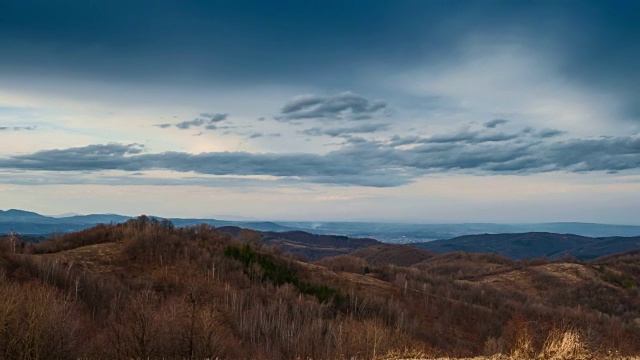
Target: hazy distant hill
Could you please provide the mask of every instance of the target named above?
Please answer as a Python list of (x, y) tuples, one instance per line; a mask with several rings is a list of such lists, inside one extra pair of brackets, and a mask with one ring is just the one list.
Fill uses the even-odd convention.
[(541, 232), (529, 232), (531, 233), (466, 235), (448, 240), (442, 240), (411, 244), (417, 247), (441, 254), (458, 251), (464, 251), (476, 253), (497, 253), (514, 259), (533, 258), (544, 256), (551, 258), (560, 258), (566, 253), (581, 259), (590, 259), (609, 254), (617, 253), (640, 247), (640, 237), (618, 237), (596, 238), (567, 234), (561, 234)]
[[(360, 238), (373, 238), (386, 243), (418, 243), (434, 240), (449, 239), (465, 235), (538, 232), (567, 233), (590, 237), (640, 236), (640, 226), (567, 222), (531, 224), (503, 224), (481, 223), (441, 224), (419, 224), (372, 222), (282, 222), (247, 220), (238, 221), (196, 218), (169, 218), (177, 226), (188, 226), (203, 223), (218, 227), (223, 226), (235, 226), (257, 230), (282, 232), (299, 230), (314, 234), (339, 235)], [(32, 212), (12, 209), (0, 212), (0, 234), (13, 230), (25, 234), (48, 234), (56, 232), (71, 232), (81, 230), (100, 223), (108, 224), (124, 222), (132, 217), (115, 214), (98, 214), (65, 216), (45, 216)]]
[[(89, 228), (97, 224), (112, 224), (123, 223), (132, 217), (115, 214), (101, 214), (77, 215), (66, 217), (57, 217), (45, 216), (32, 212), (12, 209), (5, 211), (0, 210), (0, 234), (6, 233), (12, 231), (23, 234), (30, 234), (37, 235), (50, 234), (59, 232), (64, 233), (73, 232)], [(262, 231), (280, 231), (278, 232), (297, 230), (296, 228), (285, 226), (271, 222), (247, 221), (230, 221), (210, 219), (192, 219), (172, 218), (171, 220), (177, 227), (190, 226), (205, 223), (216, 227), (225, 226), (239, 226), (246, 228)]]
[(371, 237), (387, 243), (412, 243), (453, 238), (466, 235), (483, 234), (519, 233), (536, 232), (567, 233), (590, 237), (633, 236), (640, 236), (640, 226), (568, 222), (528, 224), (463, 223), (453, 224), (418, 224), (396, 223), (350, 222), (281, 222), (281, 224), (314, 233), (323, 234), (337, 234), (356, 237)]
[[(268, 231), (264, 232), (258, 231), (261, 241), (269, 245), (275, 245), (283, 251), (292, 253), (302, 255), (309, 260), (317, 260), (326, 257), (347, 254), (359, 249), (368, 248), (377, 245), (382, 245), (379, 241), (367, 238), (350, 238), (345, 236), (333, 235), (318, 235), (300, 231), (294, 231), (280, 232)], [(243, 229), (235, 226), (225, 226), (217, 228), (218, 230), (235, 236)]]
[(113, 214), (103, 214), (79, 215), (59, 218), (41, 215), (33, 212), (12, 209), (5, 211), (0, 210), (0, 234), (6, 233), (11, 231), (23, 234), (41, 235), (60, 232), (64, 233), (82, 230), (93, 226), (100, 223), (120, 223), (130, 219), (130, 217)]
[[(262, 232), (263, 239), (271, 244), (280, 246), (283, 250), (302, 254), (312, 260), (339, 255), (382, 243), (411, 243), (420, 248), (438, 253), (465, 251), (477, 253), (496, 253), (516, 259), (539, 257), (545, 255), (551, 258), (559, 258), (566, 252), (580, 259), (589, 259), (640, 247), (640, 226), (576, 223), (561, 223), (513, 225), (507, 224), (397, 224), (389, 223), (335, 222), (316, 223), (306, 222), (233, 221), (210, 219), (193, 219), (171, 218), (176, 227), (192, 226), (204, 223), (217, 227), (227, 227), (246, 228)], [(0, 234), (12, 231), (22, 234), (37, 235), (75, 232), (101, 224), (114, 224), (126, 222), (132, 217), (114, 214), (77, 215), (59, 218), (41, 215), (34, 212), (13, 209), (0, 212)], [(398, 259), (409, 259), (411, 255), (394, 248)], [(538, 229), (554, 229), (558, 231), (542, 231)], [(448, 238), (452, 240), (423, 241)], [(630, 234), (636, 237), (621, 237)], [(385, 258), (392, 256), (385, 253)]]
[(32, 212), (25, 211), (21, 210), (11, 209), (6, 211), (0, 210), (0, 221), (5, 222), (37, 222), (45, 220), (43, 219), (48, 219), (48, 217)]
[(229, 226), (233, 226), (245, 228), (260, 231), (276, 231), (280, 232), (298, 230), (295, 228), (285, 226), (272, 222), (266, 221), (262, 222), (256, 221), (232, 221), (208, 219), (182, 219), (172, 218), (168, 220), (171, 220), (175, 226), (191, 226), (204, 223), (217, 227)]

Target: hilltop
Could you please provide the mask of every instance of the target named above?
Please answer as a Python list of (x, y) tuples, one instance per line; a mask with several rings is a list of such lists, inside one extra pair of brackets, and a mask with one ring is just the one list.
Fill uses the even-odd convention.
[[(15, 246), (7, 239), (0, 239), (0, 313), (4, 326), (0, 330), (0, 352), (11, 358), (21, 354), (66, 358), (186, 358), (339, 359), (406, 358), (419, 353), (421, 357), (499, 355), (552, 358), (556, 356), (606, 357), (611, 354), (639, 355), (640, 345), (634, 340), (640, 337), (640, 252), (636, 250), (587, 261), (516, 260), (494, 254), (450, 253), (441, 255), (404, 245), (382, 244), (373, 240), (317, 236), (301, 232), (271, 233), (239, 228), (216, 228), (205, 224), (180, 228), (170, 222), (142, 216), (120, 224), (102, 225), (35, 243), (18, 241)], [(302, 255), (311, 251), (317, 259)]]

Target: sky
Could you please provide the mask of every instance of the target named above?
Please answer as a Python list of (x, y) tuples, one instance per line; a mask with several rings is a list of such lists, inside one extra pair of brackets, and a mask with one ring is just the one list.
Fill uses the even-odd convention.
[(640, 225), (640, 1), (433, 1), (239, 1), (64, 1), (0, 0), (0, 209), (19, 208), (46, 214), (91, 213), (150, 214), (169, 217), (213, 217), (235, 219), (441, 223), (478, 222), (518, 223), (574, 221)]

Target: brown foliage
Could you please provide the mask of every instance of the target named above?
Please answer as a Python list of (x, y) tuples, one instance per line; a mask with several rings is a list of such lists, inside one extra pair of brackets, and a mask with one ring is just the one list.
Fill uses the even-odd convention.
[[(634, 342), (640, 335), (637, 287), (625, 285), (624, 279), (638, 280), (637, 254), (632, 253), (569, 266), (587, 277), (573, 284), (551, 272), (557, 266), (544, 260), (517, 262), (496, 255), (456, 253), (425, 258), (409, 267), (383, 261), (372, 264), (360, 257), (347, 255), (321, 260), (313, 265), (300, 262), (272, 247), (265, 246), (253, 231), (238, 231), (236, 239), (207, 225), (177, 229), (165, 222), (142, 217), (120, 225), (106, 225), (63, 236), (31, 247), (32, 254), (16, 254), (0, 241), (0, 358), (154, 358), (371, 359), (389, 354), (399, 354), (408, 349), (421, 354), (460, 356), (504, 354), (513, 356), (557, 358), (607, 353), (611, 349), (627, 355), (640, 353), (640, 345)], [(76, 246), (111, 246), (119, 251), (97, 272)], [(225, 256), (225, 249), (248, 245), (256, 261)], [(341, 295), (321, 301), (313, 293), (328, 289)], [(384, 259), (384, 252), (375, 252), (375, 259)], [(513, 283), (489, 282), (497, 278)], [(402, 255), (393, 253), (389, 259)]]
[(82, 314), (69, 296), (59, 292), (44, 284), (36, 282), (29, 282), (24, 284), (8, 283), (4, 280), (0, 280), (0, 287), (2, 291), (0, 298), (0, 357), (8, 359), (73, 358), (79, 355), (78, 349), (81, 338), (81, 320)]

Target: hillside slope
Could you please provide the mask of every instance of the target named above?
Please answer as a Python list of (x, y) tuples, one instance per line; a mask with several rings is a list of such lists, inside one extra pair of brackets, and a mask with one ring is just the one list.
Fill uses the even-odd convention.
[[(346, 359), (408, 358), (412, 355), (463, 357), (500, 354), (515, 356), (550, 358), (556, 342), (570, 335), (581, 354), (603, 359), (607, 354), (640, 355), (640, 334), (639, 253), (632, 252), (581, 263), (518, 261), (492, 254), (453, 253), (437, 255), (406, 246), (380, 245), (356, 248), (368, 242), (330, 237), (313, 237), (299, 232), (271, 235), (245, 229), (219, 229), (206, 225), (182, 228), (144, 216), (116, 225), (102, 225), (35, 244), (18, 243), (15, 248), (5, 239), (0, 239), (0, 294), (0, 352), (5, 358), (28, 357), (79, 358), (147, 358)], [(355, 251), (309, 263), (275, 245), (274, 241), (334, 248), (342, 241)], [(353, 260), (365, 266), (356, 271), (327, 264), (338, 258), (347, 265)]]
[(312, 261), (327, 257), (352, 253), (353, 251), (375, 245), (381, 245), (379, 241), (367, 238), (350, 238), (345, 236), (331, 235), (317, 235), (302, 231), (289, 231), (283, 232), (265, 231), (250, 231), (234, 226), (225, 226), (217, 228), (218, 230), (235, 236), (246, 237), (254, 237), (267, 245), (276, 246), (283, 251), (289, 252), (300, 256), (305, 259)]

